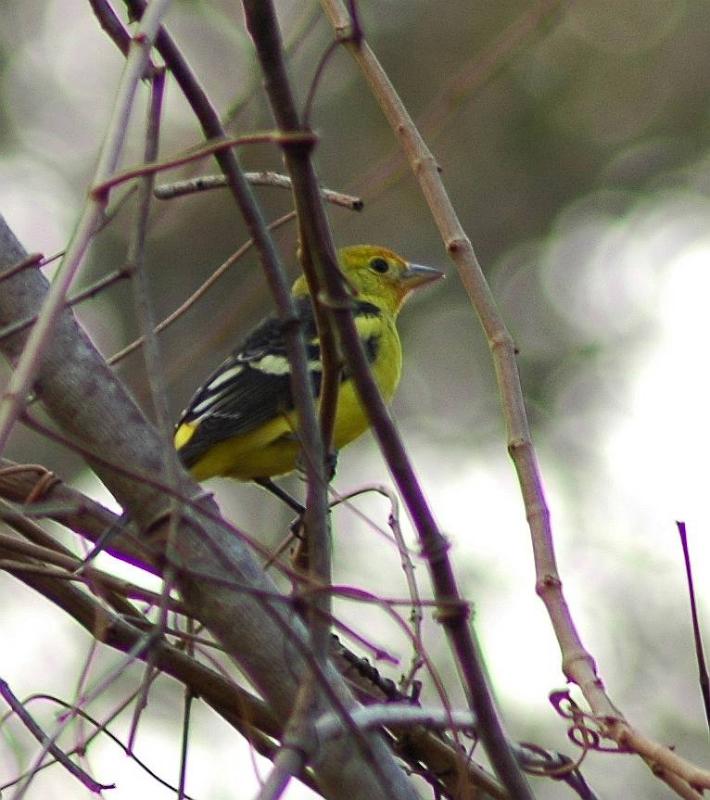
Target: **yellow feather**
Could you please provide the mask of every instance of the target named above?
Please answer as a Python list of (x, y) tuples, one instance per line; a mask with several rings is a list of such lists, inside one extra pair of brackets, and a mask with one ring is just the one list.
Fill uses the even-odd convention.
[[(376, 381), (385, 401), (390, 402), (400, 381), (402, 362), (401, 344), (396, 328), (396, 316), (411, 291), (442, 276), (439, 271), (410, 264), (391, 250), (366, 244), (342, 249), (339, 253), (339, 264), (357, 299), (375, 306), (380, 314), (355, 315), (355, 322), (359, 334), (364, 343), (376, 336), (376, 357), (371, 366)], [(293, 411), (280, 414), (244, 433), (210, 444), (190, 466), (191, 473), (199, 481), (215, 476), (227, 476), (242, 480), (264, 478), (286, 473), (296, 468), (299, 455), (297, 414)], [(370, 425), (352, 380), (348, 379), (340, 383), (334, 430), (334, 446), (338, 450), (361, 435)], [(187, 408), (175, 431), (175, 447), (180, 452), (199, 431), (202, 418), (197, 412), (188, 422), (191, 408)], [(281, 355), (265, 353), (261, 359), (251, 363), (251, 368), (273, 375), (285, 375), (289, 365)], [(297, 297), (308, 294), (305, 278), (301, 277), (293, 284), (293, 294)], [(221, 375), (211, 386), (216, 389), (229, 382)], [(204, 415), (209, 416), (209, 402)], [(231, 374), (238, 375), (238, 370), (233, 369)]]

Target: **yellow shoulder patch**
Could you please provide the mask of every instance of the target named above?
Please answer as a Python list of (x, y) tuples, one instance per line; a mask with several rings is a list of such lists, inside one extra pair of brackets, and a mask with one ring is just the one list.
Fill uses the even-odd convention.
[(192, 423), (183, 423), (176, 429), (174, 436), (174, 446), (178, 451), (188, 443), (194, 434), (197, 428), (197, 425)]

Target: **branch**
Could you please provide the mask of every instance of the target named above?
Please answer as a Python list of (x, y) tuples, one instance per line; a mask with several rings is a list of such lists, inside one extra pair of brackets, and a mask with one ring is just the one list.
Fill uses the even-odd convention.
[[(294, 404), (299, 420), (299, 435), (308, 485), (306, 524), (320, 542), (327, 542), (327, 503), (324, 453), (313, 400), (305, 347), (295, 308), (279, 257), (252, 192), (235, 154), (230, 151), (220, 151), (215, 154), (252, 239), (260, 255), (264, 272), (275, 302), (277, 314), (284, 326)], [(225, 134), (215, 109), (173, 40), (163, 28), (157, 38), (157, 48), (175, 77), (200, 123), (206, 138), (223, 138)], [(131, 12), (139, 19), (146, 7), (144, 0), (125, 0)], [(299, 130), (293, 134), (285, 129), (285, 135), (303, 138)], [(314, 139), (313, 134), (307, 132), (305, 146)]]
[[(0, 452), (4, 449), (8, 437), (26, 401), (26, 397), (39, 370), (43, 354), (48, 347), (64, 305), (66, 295), (78, 271), (106, 204), (106, 195), (88, 201), (56, 274), (40, 315), (30, 335), (0, 404)], [(97, 183), (107, 178), (115, 169), (122, 151), (128, 120), (138, 84), (146, 68), (152, 43), (156, 35), (161, 16), (167, 9), (170, 0), (154, 0), (136, 35), (132, 40), (107, 132), (93, 177)]]
[[(480, 722), (482, 741), (498, 775), (515, 798), (531, 798), (530, 790), (511, 752), (491, 695), (479, 650), (471, 631), (467, 605), (462, 599), (451, 563), (446, 553), (448, 545), (437, 524), (417, 478), (414, 469), (372, 376), (351, 315), (347, 307), (347, 297), (341, 282), (334, 279), (329, 270), (325, 275), (327, 289), (340, 344), (347, 364), (384, 456), (413, 521), (429, 570), (437, 599), (447, 600), (437, 619), (444, 627), (464, 680), (469, 703)], [(359, 36), (353, 36), (350, 21), (343, 6), (335, 0), (324, 0), (323, 4), (341, 40), (348, 42), (355, 54), (369, 49)], [(391, 86), (384, 73), (380, 70), (379, 79)], [(291, 174), (295, 185), (298, 176)]]
[[(151, 529), (143, 540), (159, 562), (169, 556), (176, 571), (178, 587), (190, 614), (207, 626), (255, 684), (277, 717), (288, 718), (299, 684), (312, 665), (306, 658), (308, 648), (305, 628), (242, 542), (216, 521), (219, 513), (213, 501), (182, 472), (179, 476), (179, 491), (193, 501), (189, 517), (181, 518), (177, 527), (175, 553), (166, 554), (161, 542), (165, 542), (169, 496), (149, 482), (132, 479), (127, 470), (114, 468), (98, 458), (94, 466), (100, 478), (132, 515), (142, 530)], [(35, 389), (50, 416), (69, 437), (85, 442), (88, 452), (109, 453), (114, 461), (169, 485), (164, 448), (171, 446), (161, 440), (79, 327), (69, 309), (61, 309), (41, 362)], [(351, 798), (412, 797), (410, 787), (379, 736), (365, 735), (378, 767), (377, 773), (353, 748), (352, 740), (324, 743), (312, 765), (327, 797), (341, 796), (344, 790)], [(24, 270), (5, 281), (0, 296), (0, 320), (3, 324), (38, 312), (48, 295), (47, 281), (37, 270)], [(316, 707), (323, 711), (331, 707), (332, 692), (347, 706), (354, 706), (354, 700), (332, 666), (326, 666), (327, 682), (317, 682)], [(0, 219), (0, 270), (19, 262), (26, 255), (4, 222)], [(12, 362), (22, 350), (27, 338), (20, 333), (1, 342), (2, 351)], [(382, 773), (388, 777), (385, 787), (381, 783)]]
[(461, 224), (445, 189), (437, 163), (372, 50), (362, 38), (350, 39), (350, 21), (341, 0), (322, 0), (322, 4), (337, 35), (355, 59), (407, 157), (462, 282), (477, 313), (491, 349), (507, 431), (508, 448), (518, 476), (530, 531), (536, 568), (536, 591), (545, 604), (561, 650), (563, 671), (567, 680), (578, 685), (607, 735), (623, 747), (631, 744), (655, 772), (670, 784), (675, 782), (663, 775), (663, 769), (682, 777), (687, 784), (707, 787), (708, 774), (676, 755), (673, 751), (646, 738), (628, 724), (606, 693), (592, 656), (585, 648), (577, 631), (564, 595), (556, 561), (549, 511), (545, 498), (541, 473), (530, 434), (516, 359), (515, 345), (503, 322), (472, 245)]
[[(228, 183), (224, 175), (208, 175), (174, 182), (169, 184), (158, 185), (154, 190), (155, 197), (164, 200), (170, 199), (197, 192), (227, 187)], [(292, 190), (292, 183), (289, 177), (272, 171), (261, 171), (259, 172), (245, 172), (245, 177), (251, 185), (273, 187)], [(322, 198), (331, 203), (353, 211), (361, 211), (364, 205), (361, 198), (325, 188), (321, 188)]]
[[(283, 736), (283, 721), (275, 716), (264, 702), (216, 671), (194, 659), (177, 646), (162, 639), (153, 644), (152, 659), (161, 672), (181, 682), (245, 737), (260, 754), (271, 759), (277, 754), (274, 742)], [(125, 653), (134, 651), (150, 626), (149, 621), (135, 609), (127, 610), (119, 606), (115, 615), (95, 598), (71, 585), (68, 581), (36, 568), (38, 558), (48, 558), (41, 548), (23, 545), (20, 539), (10, 542), (0, 536), (0, 559), (12, 555), (16, 565), (2, 564), (8, 572), (55, 604), (104, 644)], [(460, 797), (462, 778), (485, 791), (487, 795), (498, 800), (507, 800), (508, 796), (490, 775), (469, 758), (463, 765), (460, 747), (438, 734), (421, 727), (400, 729), (392, 723), (391, 728), (399, 756), (417, 770), (424, 769), (426, 778), (450, 797)], [(392, 686), (384, 685), (377, 670), (364, 659), (356, 657), (333, 636), (330, 649), (332, 659), (362, 703), (404, 703), (407, 699)], [(76, 557), (53, 555), (49, 562), (71, 567), (76, 565)], [(342, 732), (342, 721), (340, 715), (326, 714), (322, 717), (337, 720)], [(86, 577), (103, 579), (99, 571), (91, 571)], [(137, 657), (145, 661), (150, 655), (144, 651)], [(106, 586), (119, 588), (114, 578)], [(308, 773), (300, 777), (311, 786)], [(147, 602), (155, 599), (145, 596)]]
[[(0, 694), (40, 744), (44, 745), (47, 740), (46, 734), (36, 722), (23, 705), (15, 696), (6, 682), (0, 678)], [(63, 751), (56, 744), (49, 742), (48, 747), (48, 752), (85, 786), (92, 793), (99, 794), (102, 790), (115, 788), (115, 784), (106, 785), (97, 782), (77, 765), (73, 763)]]
[[(335, 249), (321, 199), (321, 190), (310, 160), (315, 138), (307, 139), (309, 131), (301, 126), (287, 74), (282, 42), (272, 0), (243, 0), (246, 27), (253, 40), (265, 80), (265, 88), (275, 120), (281, 132), (288, 135), (281, 143), (292, 184), (301, 238), (301, 261), (312, 299), (318, 330), (322, 368), (320, 410), (322, 424), (324, 412), (330, 422), (321, 433), (316, 420), (300, 420), (299, 434), (305, 422), (307, 436), (317, 443), (317, 450), (304, 449), (304, 455), (312, 462), (308, 486), (310, 514), (308, 525), (309, 566), (315, 578), (328, 586), (331, 573), (331, 558), (327, 517), (328, 506), (327, 485), (329, 476), (325, 466), (325, 456), (331, 444), (333, 415), (336, 401), (339, 373), (335, 343), (326, 312), (319, 300), (320, 289), (325, 287), (323, 272), (326, 259), (332, 266), (336, 261)], [(312, 623), (315, 652), (326, 652), (328, 633), (327, 627), (317, 623), (318, 611), (329, 614), (330, 598), (325, 591), (315, 603)], [(315, 430), (309, 429), (315, 422)]]

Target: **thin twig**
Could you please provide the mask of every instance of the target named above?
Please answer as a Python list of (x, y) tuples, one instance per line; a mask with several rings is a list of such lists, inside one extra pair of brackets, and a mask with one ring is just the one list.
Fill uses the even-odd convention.
[(182, 733), (181, 740), (179, 777), (179, 783), (177, 795), (178, 800), (184, 800), (187, 796), (185, 790), (187, 775), (189, 736), (191, 716), (195, 695), (187, 686), (184, 693), (183, 710), (183, 717), (181, 729)]
[[(223, 274), (243, 257), (254, 245), (254, 239), (249, 239), (241, 246), (222, 264), (179, 306), (153, 329), (156, 334), (162, 332), (185, 313), (212, 287)], [(141, 336), (123, 348), (107, 360), (110, 365), (114, 365), (143, 345), (145, 338)], [(294, 219), (296, 213), (291, 211), (268, 224), (268, 230), (272, 231)]]
[(106, 0), (89, 0), (89, 3), (97, 18), (101, 27), (107, 34), (124, 56), (127, 56), (130, 48), (131, 36), (129, 32)]
[[(150, 207), (154, 183), (154, 173), (148, 170), (138, 181), (136, 217), (128, 253), (128, 262), (131, 266), (135, 276), (132, 284), (135, 308), (144, 341), (143, 351), (151, 398), (159, 434), (165, 443), (166, 481), (177, 488), (180, 467), (175, 453), (171, 445), (171, 423), (160, 348), (155, 331), (154, 312), (145, 267), (145, 248)], [(151, 91), (145, 135), (144, 161), (146, 165), (153, 166), (158, 158), (160, 128), (165, 86), (165, 70), (154, 70), (151, 82)], [(128, 749), (132, 752), (141, 713), (148, 705), (148, 693), (155, 674), (155, 653), (151, 652), (145, 666), (144, 674), (129, 730)], [(165, 630), (169, 596), (174, 577), (172, 567), (163, 570), (163, 585), (159, 606), (160, 614), (155, 626), (156, 635), (162, 636)], [(182, 511), (180, 501), (172, 496), (168, 507), (169, 521), (167, 528), (167, 549), (173, 548), (177, 529), (177, 521)]]
[(40, 253), (31, 253), (15, 264), (7, 268), (0, 273), (0, 281), (7, 279), (28, 268), (38, 266), (43, 260), (43, 255)]
[[(88, 200), (65, 254), (52, 283), (37, 322), (29, 336), (0, 404), (0, 452), (2, 452), (12, 428), (21, 412), (35, 377), (41, 365), (43, 353), (51, 339), (55, 326), (64, 307), (65, 297), (80, 267), (106, 201), (105, 196)], [(118, 90), (117, 97), (94, 175), (94, 183), (105, 181), (114, 172), (122, 151), (129, 116), (138, 84), (145, 70), (153, 40), (157, 34), (161, 17), (167, 10), (170, 0), (153, 0), (133, 40)]]
[[(331, 503), (331, 507), (354, 498), (367, 492), (374, 491), (387, 498), (390, 504), (390, 511), (388, 522), (398, 551), (410, 598), (411, 607), (410, 620), (412, 627), (413, 651), (409, 672), (400, 681), (401, 690), (406, 692), (423, 662), (422, 654), (424, 648), (422, 636), (423, 604), (417, 583), (413, 561), (403, 536), (399, 519), (399, 504), (396, 494), (388, 487), (382, 484), (376, 484), (357, 489), (344, 495), (338, 494), (336, 500)], [(352, 504), (348, 502), (348, 507), (353, 508)], [(368, 519), (368, 523), (375, 525)]]
[(106, 789), (115, 788), (115, 784), (102, 784), (97, 782), (92, 778), (80, 767), (71, 761), (65, 753), (50, 740), (12, 691), (6, 681), (0, 678), (0, 695), (8, 704), (30, 732), (65, 769), (76, 778), (90, 791), (97, 794)]
[(209, 142), (200, 148), (196, 148), (185, 154), (173, 156), (156, 163), (144, 163), (127, 168), (113, 175), (102, 182), (97, 182), (92, 186), (91, 195), (96, 198), (103, 197), (110, 190), (121, 184), (134, 179), (151, 175), (197, 161), (207, 157), (214, 156), (232, 148), (249, 144), (272, 143), (281, 143), (284, 138), (288, 140), (294, 139), (299, 143), (305, 141), (312, 142), (316, 134), (308, 133), (283, 134), (273, 131), (265, 131), (234, 137), (225, 137)]
[[(127, 265), (123, 266), (109, 273), (75, 294), (65, 302), (65, 307), (72, 307), (96, 296), (111, 286), (130, 277), (130, 269)], [(0, 330), (0, 340), (14, 335), (28, 328), (37, 322), (39, 314), (33, 315), (13, 322)]]
[(302, 124), (307, 128), (311, 128), (311, 118), (316, 94), (319, 83), (325, 72), (325, 68), (330, 59), (339, 47), (340, 42), (333, 40), (327, 46), (317, 65), (315, 73), (310, 85), (304, 108), (302, 115)]
[[(172, 428), (163, 371), (163, 362), (155, 331), (154, 310), (145, 268), (145, 248), (154, 176), (152, 172), (145, 172), (138, 183), (136, 218), (126, 260), (134, 277), (132, 283), (135, 311), (141, 327), (144, 344), (143, 351), (151, 398), (158, 429), (166, 441), (170, 441)], [(156, 71), (151, 83), (151, 96), (146, 127), (146, 139), (144, 155), (145, 164), (152, 167), (158, 155), (160, 121), (165, 85), (165, 71)], [(168, 476), (174, 477), (178, 467), (176, 457), (169, 463)]]
[[(134, 753), (130, 753), (121, 740), (107, 728), (108, 723), (116, 718), (121, 712), (132, 700), (135, 693), (132, 693), (118, 708), (113, 710), (109, 717), (102, 722), (100, 722), (81, 709), (74, 709), (77, 717), (83, 721), (89, 722), (95, 729), (85, 740), (69, 751), (68, 755), (78, 754), (83, 755), (91, 741), (102, 734), (119, 747), (137, 766), (143, 770), (154, 780), (171, 791), (175, 792), (176, 788), (152, 770), (140, 759)], [(54, 696), (42, 694), (35, 694), (26, 699), (25, 704), (37, 700), (47, 700), (66, 709), (73, 709), (71, 705)], [(0, 792), (13, 786), (27, 777), (27, 772), (0, 786)], [(35, 773), (50, 766), (53, 762), (44, 762)], [(185, 795), (186, 800), (193, 800), (189, 796)]]
[[(197, 177), (162, 185), (155, 187), (154, 192), (155, 197), (162, 200), (171, 199), (189, 194), (227, 187), (228, 183), (224, 175), (209, 175)], [(250, 184), (257, 186), (265, 186), (292, 190), (292, 183), (290, 177), (271, 171), (262, 171), (258, 172), (245, 172), (245, 177)], [(324, 199), (328, 202), (358, 212), (363, 209), (364, 204), (361, 198), (328, 189), (322, 187), (321, 192)]]
[[(410, 460), (367, 366), (367, 361), (357, 338), (357, 333), (350, 320), (336, 317), (344, 355), (383, 453), (415, 526), (429, 570), (436, 597), (459, 600), (461, 596), (453, 569), (447, 554), (448, 544), (440, 531), (417, 478)], [(531, 798), (530, 790), (511, 752), (491, 695), (478, 646), (471, 632), (467, 605), (461, 601), (458, 609), (446, 608), (437, 617), (445, 629), (460, 668), (471, 709), (480, 721), (481, 739), (497, 774), (513, 798)], [(392, 123), (396, 112), (398, 134), (404, 143), (417, 133), (383, 70), (361, 36), (352, 39), (352, 25), (343, 5), (337, 0), (323, 0), (322, 4), (338, 36), (346, 45), (361, 67), (379, 101), (392, 111)], [(424, 173), (426, 164), (420, 161), (417, 168), (420, 176)]]
[(686, 523), (680, 521), (676, 523), (680, 537), (687, 579), (693, 633), (699, 677), (699, 681), (706, 717), (706, 721), (710, 731), (710, 680), (706, 663), (699, 621), (692, 573), (692, 569), (687, 538)]
[[(331, 552), (327, 519), (328, 512), (327, 485), (329, 476), (325, 458), (330, 450), (339, 385), (340, 361), (327, 309), (320, 304), (320, 292), (328, 285), (323, 281), (326, 261), (340, 279), (332, 237), (322, 205), (319, 186), (310, 159), (312, 144), (284, 140), (282, 144), (285, 160), (292, 182), (301, 238), (301, 262), (313, 302), (318, 334), (322, 367), (320, 409), (320, 428), (314, 431), (300, 429), (308, 473), (307, 506), (305, 518), (310, 569), (317, 582), (328, 585), (331, 579)], [(294, 134), (307, 131), (300, 121), (288, 77), (278, 25), (272, 3), (245, 0), (243, 4), (247, 29), (252, 37), (265, 79), (265, 87), (274, 117), (280, 130)], [(327, 651), (328, 632), (318, 612), (330, 617), (330, 603), (327, 593), (322, 593), (310, 622), (314, 650), (320, 659)], [(311, 438), (317, 443), (318, 449), (306, 445)]]

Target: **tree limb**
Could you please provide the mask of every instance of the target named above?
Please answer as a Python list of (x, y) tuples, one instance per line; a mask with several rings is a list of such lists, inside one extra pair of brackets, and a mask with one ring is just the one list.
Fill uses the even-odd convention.
[[(189, 612), (210, 629), (257, 687), (277, 717), (287, 718), (302, 676), (309, 668), (306, 630), (243, 543), (217, 523), (217, 506), (184, 474), (179, 475), (179, 490), (194, 501), (190, 513), (180, 519), (172, 561), (178, 587)], [(34, 389), (51, 417), (65, 433), (86, 443), (88, 449), (97, 453), (110, 453), (117, 464), (129, 464), (139, 473), (147, 473), (166, 480), (166, 449), (172, 445), (161, 440), (91, 343), (67, 308), (58, 317), (55, 333), (44, 352)], [(363, 757), (350, 736), (339, 742), (324, 742), (312, 765), (325, 797), (376, 798), (414, 798), (413, 790), (379, 736), (365, 734), (376, 767)], [(150, 529), (146, 539), (158, 558), (166, 559), (160, 544), (165, 531), (169, 495), (96, 459), (95, 472), (133, 516), (141, 530)], [(6, 281), (0, 294), (0, 323), (4, 324), (38, 311), (48, 292), (47, 281), (37, 270), (23, 271)], [(348, 708), (356, 704), (334, 667), (329, 663), (326, 669), (327, 681), (317, 681), (316, 704), (322, 711), (332, 708), (332, 694)], [(18, 262), (26, 255), (4, 221), (0, 218), (0, 270)], [(16, 360), (27, 338), (20, 332), (2, 342), (2, 350), (10, 361)]]

